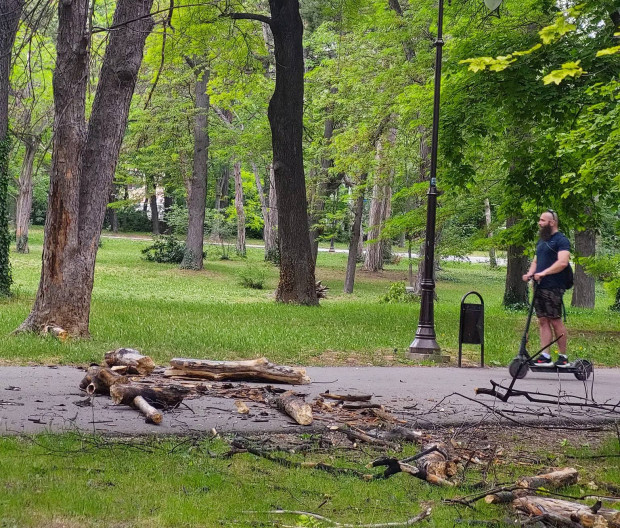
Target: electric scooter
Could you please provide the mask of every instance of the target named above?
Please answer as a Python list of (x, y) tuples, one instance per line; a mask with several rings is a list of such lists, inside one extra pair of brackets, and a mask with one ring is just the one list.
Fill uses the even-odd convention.
[(547, 365), (538, 365), (534, 363), (535, 358), (539, 356), (542, 352), (563, 337), (563, 333), (531, 356), (527, 350), (527, 344), (530, 325), (534, 309), (534, 300), (536, 292), (536, 283), (534, 283), (532, 299), (529, 310), (524, 333), (522, 338), (518, 355), (513, 359), (509, 365), (509, 373), (512, 378), (517, 379), (523, 379), (527, 374), (528, 370), (535, 372), (547, 372), (572, 373), (579, 380), (587, 380), (593, 371), (593, 364), (589, 361), (585, 359), (577, 359), (565, 366)]

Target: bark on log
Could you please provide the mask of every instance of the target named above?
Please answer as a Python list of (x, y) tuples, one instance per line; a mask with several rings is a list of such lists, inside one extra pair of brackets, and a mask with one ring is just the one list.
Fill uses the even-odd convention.
[(527, 496), (516, 499), (512, 504), (515, 509), (533, 515), (537, 516), (550, 514), (565, 523), (565, 525), (571, 525), (568, 523), (579, 523), (586, 528), (601, 528), (605, 527), (614, 528), (620, 528), (620, 511), (605, 508), (601, 508), (594, 514), (589, 506), (564, 500), (544, 497), (532, 496)]
[(501, 504), (513, 502), (515, 499), (526, 496), (534, 491), (520, 489), (522, 490), (504, 491), (493, 494), (487, 495), (484, 499), (486, 503), (491, 504)]
[(536, 489), (541, 487), (554, 489), (577, 483), (578, 477), (578, 471), (572, 468), (563, 468), (563, 469), (531, 477), (526, 477), (522, 478), (516, 482), (517, 485), (524, 488)]
[(135, 383), (118, 383), (110, 387), (110, 396), (115, 404), (121, 404), (132, 405), (136, 397), (140, 396), (146, 400), (149, 404), (157, 408), (172, 408), (177, 406), (189, 392), (188, 388), (176, 385), (154, 386), (148, 386)]
[(108, 395), (110, 392), (110, 387), (116, 383), (127, 383), (128, 381), (126, 377), (108, 368), (92, 365), (88, 370), (85, 376), (80, 383), (80, 389), (86, 390), (87, 394), (103, 394)]
[(141, 354), (136, 350), (128, 348), (120, 348), (115, 350), (110, 351), (105, 353), (105, 362), (109, 367), (118, 366), (127, 366), (130, 374), (148, 375), (154, 370), (155, 366), (154, 362), (149, 356), (145, 356)]
[(294, 395), (291, 391), (287, 391), (273, 400), (274, 405), (280, 410), (293, 418), (299, 425), (308, 425), (312, 424), (313, 420), (312, 410), (311, 406), (300, 398)]
[(253, 360), (235, 361), (218, 361), (182, 358), (173, 358), (170, 362), (172, 368), (166, 370), (164, 375), (169, 377), (176, 376), (195, 378), (204, 378), (217, 381), (222, 380), (247, 380), (266, 381), (293, 384), (309, 384), (310, 380), (303, 368), (275, 365), (271, 363), (265, 358), (261, 358)]
[(141, 396), (136, 396), (131, 404), (146, 416), (146, 421), (156, 424), (160, 424), (163, 418), (163, 414), (153, 407)]

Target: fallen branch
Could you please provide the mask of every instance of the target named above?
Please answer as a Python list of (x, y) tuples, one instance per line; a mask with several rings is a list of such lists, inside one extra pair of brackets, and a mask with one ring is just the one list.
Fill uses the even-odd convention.
[(319, 394), (321, 397), (340, 401), (357, 402), (366, 402), (371, 400), (372, 395), (352, 395), (348, 394), (344, 395), (334, 394), (327, 392)]
[(141, 396), (136, 396), (133, 400), (132, 405), (140, 411), (146, 417), (146, 421), (156, 424), (160, 424), (163, 418), (163, 414), (153, 407)]
[(127, 383), (128, 379), (124, 376), (108, 368), (95, 365), (91, 365), (87, 371), (86, 375), (81, 381), (79, 385), (80, 389), (84, 390), (89, 394), (103, 394), (108, 395), (110, 392), (110, 387), (117, 383)]
[(292, 391), (288, 391), (271, 400), (276, 408), (289, 415), (300, 425), (311, 425), (313, 421), (312, 409), (310, 405), (297, 396)]
[(218, 361), (184, 358), (173, 358), (170, 362), (172, 368), (166, 370), (163, 376), (174, 377), (183, 377), (216, 380), (245, 380), (266, 381), (293, 384), (307, 384), (311, 381), (303, 368), (275, 365), (271, 363), (265, 358), (261, 358), (253, 360), (233, 361)]
[(140, 396), (151, 405), (163, 409), (173, 408), (180, 404), (185, 396), (189, 393), (189, 389), (177, 385), (155, 386), (147, 386), (136, 383), (131, 383), (121, 384), (117, 383), (110, 387), (110, 396), (115, 404), (121, 404), (132, 405), (136, 397)]
[(534, 516), (553, 516), (553, 521), (562, 526), (579, 527), (604, 527), (615, 528), (620, 527), (620, 511), (604, 508), (599, 508), (595, 511), (590, 507), (585, 505), (563, 500), (545, 497), (533, 496), (527, 496), (516, 499), (512, 504), (515, 509)]
[(141, 354), (136, 350), (128, 348), (120, 348), (105, 353), (105, 362), (109, 367), (120, 366), (124, 366), (128, 367), (128, 373), (133, 374), (137, 374), (145, 376), (150, 374), (154, 370), (155, 366), (154, 362), (149, 356), (145, 356)]

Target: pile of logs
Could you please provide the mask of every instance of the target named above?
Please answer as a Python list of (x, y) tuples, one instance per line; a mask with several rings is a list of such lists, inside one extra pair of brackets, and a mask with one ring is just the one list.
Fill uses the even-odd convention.
[[(122, 348), (105, 353), (104, 366), (91, 365), (80, 384), (80, 388), (90, 394), (109, 395), (114, 403), (132, 406), (145, 415), (147, 423), (160, 424), (164, 416), (160, 410), (174, 409), (193, 391), (180, 381), (202, 379), (218, 381), (229, 380), (246, 380), (285, 383), (293, 385), (311, 383), (304, 369), (271, 364), (266, 358), (242, 361), (216, 361), (181, 358), (175, 358), (170, 361), (171, 367), (165, 371), (164, 376), (178, 381), (178, 383), (146, 382), (144, 378), (152, 374), (155, 368), (153, 360), (134, 349)], [(313, 421), (312, 407), (292, 391), (270, 390), (267, 398), (261, 397), (261, 401), (269, 404), (290, 416), (300, 425), (310, 425)], [(247, 413), (250, 409), (240, 400), (236, 404), (239, 413)]]

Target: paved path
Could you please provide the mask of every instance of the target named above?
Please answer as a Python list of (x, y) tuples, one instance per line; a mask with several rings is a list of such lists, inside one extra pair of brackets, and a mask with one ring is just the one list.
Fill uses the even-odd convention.
[[(490, 387), (490, 380), (509, 384), (506, 368), (380, 367), (308, 367), (307, 372), (313, 382), (309, 385), (293, 387), (295, 391), (305, 394), (309, 402), (325, 391), (342, 394), (373, 394), (373, 402), (380, 403), (413, 428), (473, 424), (481, 421), (509, 423), (513, 420), (539, 424), (591, 423), (620, 419), (620, 369), (595, 369), (593, 378), (584, 383), (579, 381), (571, 374), (529, 373), (525, 379), (517, 381), (515, 388), (555, 395), (551, 404), (534, 404), (517, 397), (506, 404), (490, 396), (475, 396), (475, 387)], [(158, 426), (145, 423), (141, 415), (129, 407), (113, 405), (108, 397), (100, 396), (90, 399), (77, 387), (85, 372), (75, 367), (4, 367), (0, 368), (0, 435), (52, 431), (80, 430), (122, 434), (177, 434), (207, 432), (214, 428), (220, 432), (307, 431), (277, 411), (261, 404), (247, 402), (251, 412), (248, 416), (237, 414), (233, 399), (205, 396), (187, 401), (187, 406), (165, 413), (163, 423)], [(565, 401), (567, 395), (592, 398), (599, 403), (612, 403), (619, 406), (614, 412), (558, 406), (557, 400)], [(333, 425), (326, 414), (309, 428), (319, 429)]]

